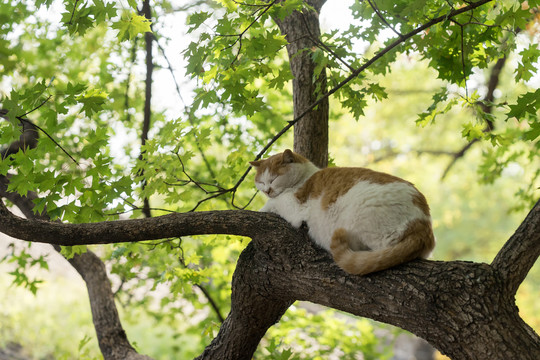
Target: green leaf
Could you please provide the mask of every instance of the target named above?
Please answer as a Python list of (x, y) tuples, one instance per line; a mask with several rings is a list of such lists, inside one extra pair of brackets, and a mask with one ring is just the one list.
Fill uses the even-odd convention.
[(148, 32), (152, 32), (151, 29), (151, 21), (147, 19), (143, 16), (133, 13), (131, 13), (127, 18), (123, 17), (120, 20), (113, 24), (113, 28), (119, 30), (118, 37), (121, 41), (125, 40), (129, 40), (135, 38), (139, 34)]
[(531, 123), (530, 122), (531, 129), (527, 131), (523, 134), (524, 139), (526, 140), (533, 141), (540, 137), (540, 122), (536, 121)]
[(533, 92), (529, 92), (520, 96), (517, 100), (515, 104), (509, 105), (510, 111), (506, 114), (508, 119), (514, 117), (519, 120), (526, 119), (531, 117), (535, 117), (537, 113), (540, 108), (540, 89)]
[(379, 101), (388, 98), (388, 95), (383, 87), (378, 84), (374, 83), (368, 85), (367, 89), (367, 93), (371, 94), (373, 98)]
[(87, 252), (87, 246), (85, 245), (78, 245), (74, 246), (61, 246), (61, 254), (68, 259), (72, 259), (75, 255), (79, 255), (84, 253)]
[(199, 28), (201, 24), (209, 18), (212, 14), (208, 12), (203, 11), (199, 11), (201, 12), (194, 13), (188, 16), (186, 24), (190, 26), (188, 33), (190, 33)]
[(463, 125), (462, 136), (466, 138), (469, 142), (475, 139), (480, 139), (484, 137), (484, 131), (483, 133), (484, 125), (478, 124), (467, 123)]
[(77, 97), (76, 100), (83, 105), (81, 110), (85, 112), (87, 116), (91, 116), (92, 114), (101, 110), (108, 96), (107, 92), (97, 89), (92, 89)]
[(532, 76), (536, 74), (538, 70), (536, 65), (538, 61), (540, 54), (540, 50), (536, 44), (531, 44), (529, 47), (520, 52), (521, 58), (515, 71), (517, 80), (530, 80)]

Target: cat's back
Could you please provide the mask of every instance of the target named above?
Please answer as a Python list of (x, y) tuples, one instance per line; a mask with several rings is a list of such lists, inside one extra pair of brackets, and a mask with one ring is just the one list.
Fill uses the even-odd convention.
[(357, 167), (334, 167), (322, 169), (314, 174), (296, 191), (295, 196), (300, 203), (304, 203), (311, 199), (320, 199), (320, 205), (325, 211), (338, 201), (342, 202), (353, 201), (358, 203), (359, 201), (376, 206), (405, 204), (417, 207), (429, 217), (429, 209), (425, 197), (415, 188), (413, 184), (399, 177), (365, 168)]

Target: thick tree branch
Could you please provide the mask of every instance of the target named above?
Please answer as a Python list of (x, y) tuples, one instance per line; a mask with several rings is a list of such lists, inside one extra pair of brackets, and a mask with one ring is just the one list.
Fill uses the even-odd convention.
[[(233, 282), (233, 307), (218, 336), (201, 356), (201, 359), (249, 359), (266, 330), (278, 320), (289, 304), (296, 300), (306, 300), (401, 327), (423, 337), (440, 350), (454, 358), (477, 359), (487, 356), (491, 359), (506, 359), (516, 355), (517, 347), (531, 349), (522, 359), (537, 359), (540, 354), (540, 338), (520, 318), (512, 297), (507, 295), (508, 281), (503, 277), (516, 269), (503, 264), (524, 261), (526, 266), (519, 268), (520, 274), (526, 272), (534, 256), (518, 256), (527, 251), (538, 255), (538, 241), (539, 205), (532, 211), (511, 241), (494, 262), (493, 266), (464, 262), (438, 262), (419, 260), (368, 276), (351, 276), (340, 270), (327, 252), (314, 246), (304, 231), (292, 228), (287, 222), (275, 215), (248, 211), (217, 211), (166, 215), (156, 218), (89, 224), (56, 224), (35, 220), (25, 220), (12, 215), (0, 202), (0, 231), (29, 240), (58, 243), (68, 242), (82, 244), (129, 241), (175, 236), (216, 233), (246, 235), (254, 240), (242, 254), (237, 266)], [(501, 336), (509, 328), (516, 335), (511, 338)], [(500, 339), (487, 347), (488, 339)], [(511, 251), (512, 246), (518, 246), (519, 252)], [(485, 353), (477, 352), (483, 348)]]
[[(266, 288), (271, 291), (264, 291), (271, 278), (274, 274), (272, 270), (267, 271), (251, 268), (250, 260), (255, 256), (266, 254), (255, 252), (253, 247), (249, 247), (242, 254), (237, 264), (237, 269), (234, 274), (232, 283), (231, 310), (227, 318), (223, 323), (217, 336), (196, 360), (214, 360), (219, 359), (250, 360), (260, 341), (269, 327), (277, 323), (284, 313), (293, 302), (290, 297), (281, 298), (278, 294), (271, 292), (272, 287)], [(258, 284), (255, 288), (252, 284)]]
[(151, 218), (98, 222), (99, 223), (71, 224), (23, 219), (11, 213), (0, 200), (0, 232), (19, 239), (65, 246), (118, 243), (161, 239), (165, 238), (207, 234), (221, 234), (238, 235), (251, 237), (255, 236), (260, 232), (267, 232), (273, 225), (284, 221), (276, 215), (243, 210), (216, 211), (185, 213), (174, 213), (157, 217)]
[(509, 296), (514, 296), (518, 288), (540, 255), (540, 199), (529, 213), (524, 221), (506, 243), (496, 256), (491, 265), (500, 275), (504, 279), (507, 291)]
[[(288, 42), (287, 47), (291, 71), (293, 75), (293, 95), (294, 115), (297, 119), (301, 113), (305, 113), (302, 120), (294, 125), (294, 151), (301, 154), (309, 159), (316, 165), (322, 168), (326, 167), (328, 162), (328, 110), (329, 106), (328, 97), (324, 97), (327, 87), (326, 69), (324, 67), (319, 73), (315, 73), (317, 65), (311, 55), (311, 47), (319, 45), (320, 31), (317, 10), (305, 10), (301, 12), (295, 11), (284, 19), (274, 18), (282, 34), (286, 36)], [(306, 111), (306, 106), (315, 102), (322, 97), (322, 100), (317, 107), (310, 107)], [(324, 2), (307, 2), (317, 9)]]
[[(10, 213), (0, 204), (0, 231), (29, 240), (58, 243), (71, 242), (69, 238), (76, 238), (76, 244), (130, 241), (175, 236), (216, 233), (244, 235), (254, 239), (239, 261), (235, 275), (234, 283), (251, 288), (250, 292), (234, 290), (241, 299), (237, 301), (245, 310), (232, 309), (220, 333), (201, 358), (224, 359), (248, 358), (268, 327), (278, 320), (287, 304), (295, 300), (306, 300), (395, 325), (415, 333), (454, 358), (482, 358), (471, 354), (489, 339), (500, 338), (503, 331), (510, 328), (516, 333), (515, 339), (503, 339), (496, 347), (500, 353), (491, 359), (505, 359), (516, 350), (516, 342), (532, 351), (523, 359), (536, 359), (540, 353), (540, 338), (520, 319), (512, 297), (508, 295), (508, 285), (514, 271), (518, 271), (519, 282), (540, 252), (539, 243), (540, 204), (536, 206), (495, 260), (492, 265), (461, 262), (438, 262), (419, 260), (379, 273), (363, 277), (347, 275), (336, 266), (327, 252), (314, 246), (305, 232), (293, 228), (276, 215), (246, 211), (218, 211), (165, 215), (157, 218), (89, 224), (54, 224), (41, 221), (20, 219)], [(260, 307), (275, 309), (270, 316), (260, 319), (254, 317)], [(258, 330), (237, 332), (249, 323)], [(524, 266), (515, 266), (522, 261)], [(463, 345), (455, 347), (456, 342)]]
[[(231, 311), (217, 337), (205, 350), (199, 359), (250, 359), (254, 350), (253, 345), (260, 341), (265, 331), (278, 320), (283, 309), (295, 300), (305, 300), (400, 327), (425, 339), (444, 353), (455, 359), (503, 359), (516, 358), (517, 354), (523, 359), (537, 359), (540, 355), (540, 338), (520, 317), (512, 297), (506, 296), (499, 273), (489, 265), (469, 262), (441, 262), (418, 260), (381, 272), (364, 276), (348, 275), (338, 268), (327, 252), (315, 246), (304, 231), (285, 226), (281, 228), (255, 238), (240, 256), (233, 279), (233, 299)], [(519, 349), (529, 349), (528, 354), (521, 354)], [(257, 330), (249, 330), (247, 324), (254, 326)], [(509, 337), (504, 335), (509, 331), (514, 335)], [(525, 224), (532, 220), (527, 217)]]

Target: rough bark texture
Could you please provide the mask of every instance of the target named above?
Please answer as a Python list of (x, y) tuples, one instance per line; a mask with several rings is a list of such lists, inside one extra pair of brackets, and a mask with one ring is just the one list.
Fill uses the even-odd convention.
[[(253, 258), (268, 258), (270, 254), (255, 251), (253, 247), (248, 247), (242, 254), (238, 261), (237, 266), (246, 271), (235, 271), (232, 284), (231, 311), (224, 323), (223, 323), (217, 336), (197, 359), (226, 359), (247, 360), (251, 359), (261, 339), (269, 327), (276, 324), (294, 300), (287, 298), (280, 298), (278, 294), (273, 292), (273, 288), (270, 284), (273, 272), (252, 264)], [(274, 265), (270, 258), (261, 263)]]
[[(314, 7), (317, 11), (294, 12), (283, 20), (274, 19), (289, 43), (287, 47), (291, 70), (294, 77), (293, 84), (294, 118), (298, 116), (306, 110), (308, 106), (316, 102), (326, 91), (327, 84), (326, 73), (324, 68), (314, 81), (316, 63), (312, 59), (313, 48), (317, 46), (320, 36), (318, 13), (325, 1), (317, 1), (309, 0), (308, 4)], [(326, 167), (328, 162), (328, 97), (316, 107), (306, 114), (294, 127), (294, 151), (301, 154), (309, 159), (316, 165), (322, 168)]]

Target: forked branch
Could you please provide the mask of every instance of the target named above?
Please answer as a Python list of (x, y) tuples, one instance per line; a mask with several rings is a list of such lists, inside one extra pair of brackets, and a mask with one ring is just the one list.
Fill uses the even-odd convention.
[(514, 296), (517, 290), (540, 255), (540, 200), (539, 200), (516, 231), (510, 238), (496, 256), (492, 263), (493, 268), (498, 272), (505, 282), (507, 292), (509, 296)]

